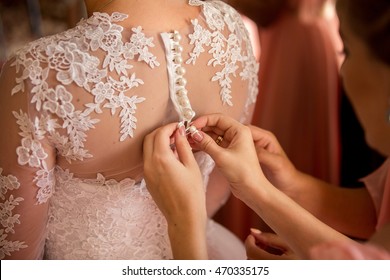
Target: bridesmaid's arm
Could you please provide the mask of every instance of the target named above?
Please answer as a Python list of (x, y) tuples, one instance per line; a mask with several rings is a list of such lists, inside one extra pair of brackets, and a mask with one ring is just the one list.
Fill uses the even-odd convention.
[(205, 209), (198, 209), (198, 211), (191, 213), (186, 213), (191, 215), (182, 215), (181, 218), (172, 219), (168, 219), (168, 233), (171, 244), (172, 251), (174, 259), (181, 259), (185, 260), (196, 259), (208, 259), (206, 236), (206, 214)]
[[(168, 233), (171, 244), (172, 251), (174, 259), (207, 259), (206, 234), (206, 228), (207, 218), (205, 196), (202, 178), (199, 168), (188, 142), (183, 127), (177, 128), (177, 123), (173, 123), (160, 128), (154, 131), (145, 137), (143, 148), (144, 156), (144, 171), (147, 187), (157, 205), (167, 220), (168, 228)], [(173, 138), (176, 149), (173, 151), (170, 146), (171, 140)]]

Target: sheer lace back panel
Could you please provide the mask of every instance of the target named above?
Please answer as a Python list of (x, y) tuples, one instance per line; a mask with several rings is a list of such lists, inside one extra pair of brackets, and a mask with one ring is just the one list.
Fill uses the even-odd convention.
[[(257, 94), (257, 68), (248, 37), (239, 15), (227, 5), (219, 1), (189, 1), (188, 12), (181, 15), (183, 24), (161, 31), (158, 22), (145, 26), (137, 25), (138, 19), (121, 13), (96, 13), (64, 33), (38, 40), (21, 49), (6, 65), (1, 76), (1, 129), (6, 137), (1, 137), (0, 172), (2, 196), (2, 256), (40, 257), (46, 233), (47, 256), (51, 258), (170, 258), (170, 252), (164, 226), (165, 222), (147, 192), (142, 179), (142, 143), (145, 135), (163, 124), (193, 117), (192, 112), (198, 115), (215, 112), (223, 112), (243, 121), (248, 116)], [(206, 164), (204, 170), (205, 182), (213, 164)], [(198, 155), (199, 160), (210, 161), (205, 155)]]

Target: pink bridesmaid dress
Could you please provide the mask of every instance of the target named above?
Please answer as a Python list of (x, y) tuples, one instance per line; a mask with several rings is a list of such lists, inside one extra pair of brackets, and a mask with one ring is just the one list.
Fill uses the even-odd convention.
[(299, 1), (294, 5), (298, 5), (296, 12), (284, 11), (274, 24), (265, 29), (260, 29), (261, 52), (259, 77), (260, 85), (258, 98), (252, 124), (271, 131), (275, 134), (290, 159), (298, 169), (324, 180), (337, 184), (339, 180), (340, 145), (339, 140), (339, 91), (338, 64), (334, 41), (329, 26), (325, 18), (316, 14), (323, 1)]

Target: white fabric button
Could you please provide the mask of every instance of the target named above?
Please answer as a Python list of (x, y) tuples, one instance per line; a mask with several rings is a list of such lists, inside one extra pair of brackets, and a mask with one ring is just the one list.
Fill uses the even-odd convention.
[(181, 78), (178, 78), (176, 82), (177, 82), (177, 84), (184, 87), (187, 83), (187, 80), (185, 78), (179, 77)]
[(178, 52), (176, 53), (181, 53), (183, 51), (183, 47), (180, 45), (175, 45), (174, 47), (174, 51)]
[(176, 95), (180, 97), (188, 95), (187, 94), (187, 90), (183, 89), (179, 89), (176, 93)]
[(173, 36), (173, 40), (176, 42), (179, 42), (182, 38), (180, 34), (176, 31), (175, 31)]
[(188, 108), (184, 109), (184, 115), (185, 119), (190, 120), (195, 116), (195, 112), (191, 109)]
[(179, 66), (176, 70), (176, 74), (182, 76), (186, 73), (186, 69), (185, 68), (180, 66), (180, 68)]
[(181, 64), (183, 61), (182, 57), (180, 56), (175, 56), (174, 58), (174, 62), (177, 64)]
[(186, 107), (190, 105), (189, 99), (185, 96), (184, 96), (180, 98), (179, 99), (179, 104), (184, 107)]

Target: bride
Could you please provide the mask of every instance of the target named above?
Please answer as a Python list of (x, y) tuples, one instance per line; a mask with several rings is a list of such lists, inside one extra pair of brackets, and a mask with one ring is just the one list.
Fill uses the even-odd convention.
[[(34, 41), (16, 52), (3, 67), (0, 79), (0, 175), (1, 198), (0, 258), (29, 259), (168, 259), (172, 258), (165, 220), (148, 193), (143, 177), (142, 144), (144, 136), (161, 125), (178, 120), (187, 128), (194, 117), (209, 113), (221, 112), (244, 122), (250, 120), (253, 105), (256, 99), (258, 85), (257, 76), (258, 66), (254, 58), (248, 35), (237, 12), (222, 1), (178, 0), (85, 0), (89, 17), (70, 30)], [(241, 241), (210, 218), (208, 225), (208, 251), (210, 258), (219, 259), (246, 258)], [(207, 197), (208, 214), (211, 218), (228, 197), (227, 184), (214, 169), (214, 162), (205, 154), (195, 153), (201, 169)]]

